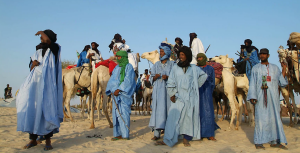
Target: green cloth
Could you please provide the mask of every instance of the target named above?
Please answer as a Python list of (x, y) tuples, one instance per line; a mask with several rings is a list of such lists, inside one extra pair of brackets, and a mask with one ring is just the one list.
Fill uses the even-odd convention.
[(128, 53), (125, 51), (118, 51), (116, 54), (116, 56), (120, 56), (122, 57), (119, 61), (117, 57), (117, 61), (119, 65), (120, 68), (121, 66), (120, 77), (120, 84), (124, 81), (125, 75), (125, 69), (127, 64), (129, 63), (128, 58)]
[[(205, 54), (203, 53), (198, 53), (197, 56), (197, 60), (196, 58), (198, 66), (202, 66), (206, 65), (207, 58)], [(202, 60), (198, 60), (199, 57), (203, 57), (203, 59)]]

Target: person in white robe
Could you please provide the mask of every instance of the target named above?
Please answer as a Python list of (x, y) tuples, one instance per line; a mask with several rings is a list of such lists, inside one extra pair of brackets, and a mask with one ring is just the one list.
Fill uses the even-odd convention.
[(33, 56), (31, 56), (30, 67), (30, 72), (25, 81), (21, 86), (18, 94), (16, 99), (17, 115), (17, 131), (20, 131), (29, 133), (31, 141), (26, 145), (22, 148), (27, 149), (33, 147), (37, 145), (37, 140), (36, 142), (38, 136), (45, 136), (46, 141), (46, 145), (43, 150), (49, 150), (53, 149), (52, 147), (50, 138), (52, 137), (54, 133), (58, 133), (59, 131), (60, 124), (63, 120), (63, 109), (62, 104), (63, 100), (62, 77), (62, 70), (60, 58), (60, 46), (56, 43), (56, 35), (52, 30), (48, 30), (36, 32), (36, 35), (41, 35), (41, 43), (35, 48), (37, 49)]
[(282, 73), (277, 66), (268, 62), (269, 54), (269, 50), (265, 48), (260, 50), (260, 55), (261, 63), (256, 64), (252, 69), (250, 83), (247, 98), (251, 103), (255, 105), (255, 120), (254, 141), (256, 149), (266, 149), (263, 145), (265, 143), (271, 143), (270, 147), (285, 149), (285, 150), (288, 148), (280, 144), (283, 143), (287, 144), (287, 142), (282, 123), (280, 116), (280, 103), (278, 87), (284, 87), (288, 84), (284, 77), (286, 76), (286, 64), (282, 63)]
[(195, 33), (190, 33), (190, 47), (192, 51), (193, 57), (191, 64), (193, 64), (197, 65), (197, 61), (196, 58), (198, 53), (204, 53), (205, 55), (205, 51), (202, 43), (200, 39), (198, 37), (197, 39), (197, 34)]
[(175, 65), (173, 67), (168, 78), (167, 85), (167, 92), (172, 102), (168, 112), (168, 116), (166, 121), (164, 137), (163, 141), (157, 141), (154, 145), (167, 145), (171, 147), (175, 145), (178, 141), (178, 138), (183, 138), (183, 143), (185, 147), (191, 146), (189, 142), (191, 140), (201, 139), (200, 126), (200, 119), (199, 112), (200, 114), (199, 103), (199, 88), (203, 85), (207, 78), (207, 74), (194, 64), (190, 64), (193, 58), (192, 53), (189, 47), (185, 46), (179, 49), (179, 55), (180, 61)]
[(91, 43), (92, 49), (89, 49), (86, 55), (86, 58), (89, 59), (91, 58), (91, 62), (93, 71), (95, 70), (95, 64), (101, 61), (103, 61), (103, 59), (101, 53), (98, 49), (97, 47), (100, 45), (95, 42), (93, 42)]

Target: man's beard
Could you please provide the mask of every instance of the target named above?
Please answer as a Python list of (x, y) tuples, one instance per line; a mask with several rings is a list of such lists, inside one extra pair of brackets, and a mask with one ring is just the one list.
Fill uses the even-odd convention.
[(268, 62), (268, 59), (262, 60), (261, 58), (261, 62), (266, 63), (264, 62)]
[(186, 67), (190, 66), (190, 62), (187, 60), (183, 61), (181, 60), (176, 64), (180, 67)]

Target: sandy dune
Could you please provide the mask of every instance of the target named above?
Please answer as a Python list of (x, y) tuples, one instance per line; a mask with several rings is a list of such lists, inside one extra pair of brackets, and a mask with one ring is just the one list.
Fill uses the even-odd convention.
[[(113, 130), (108, 127), (108, 124), (103, 117), (95, 122), (96, 129), (89, 129), (90, 124), (89, 120), (80, 118), (80, 114), (74, 112), (75, 122), (63, 122), (60, 129), (60, 133), (54, 135), (52, 141), (54, 149), (50, 152), (119, 152), (131, 153), (132, 152), (166, 153), (177, 152), (216, 152), (220, 153), (225, 152), (293, 152), (300, 152), (300, 126), (298, 125), (292, 128), (288, 127), (288, 119), (284, 118), (284, 128), (288, 143), (288, 151), (278, 149), (270, 148), (268, 144), (265, 144), (266, 150), (256, 150), (253, 143), (253, 133), (254, 129), (243, 122), (238, 131), (234, 130), (230, 131), (227, 129), (229, 124), (228, 121), (220, 121), (216, 123), (221, 127), (221, 130), (217, 130), (216, 135), (217, 142), (208, 141), (207, 139), (191, 142), (192, 147), (185, 147), (180, 143), (171, 148), (167, 146), (155, 146), (153, 141), (150, 140), (153, 134), (147, 125), (149, 121), (150, 116), (131, 115), (131, 125), (130, 140), (111, 141)], [(24, 150), (22, 148), (25, 144), (29, 142), (29, 137), (27, 133), (17, 132), (16, 127), (17, 118), (16, 117), (16, 109), (12, 108), (0, 107), (0, 152), (43, 152), (44, 143), (30, 149)], [(101, 138), (86, 138), (86, 136), (93, 136), (94, 134), (101, 135)]]

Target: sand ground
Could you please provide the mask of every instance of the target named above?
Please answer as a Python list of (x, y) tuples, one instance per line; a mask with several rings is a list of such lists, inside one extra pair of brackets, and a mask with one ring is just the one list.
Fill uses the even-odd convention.
[[(289, 150), (285, 151), (280, 149), (270, 148), (268, 144), (265, 144), (266, 150), (256, 150), (253, 143), (253, 137), (254, 127), (249, 127), (246, 123), (242, 123), (238, 130), (228, 130), (229, 121), (218, 121), (217, 124), (222, 128), (216, 131), (216, 136), (217, 142), (209, 141), (207, 139), (191, 142), (191, 147), (184, 147), (181, 140), (172, 148), (165, 146), (155, 146), (153, 141), (149, 140), (152, 138), (153, 134), (148, 126), (150, 116), (131, 115), (131, 125), (130, 140), (122, 140), (113, 142), (110, 140), (113, 136), (113, 130), (109, 126), (104, 116), (100, 120), (96, 119), (95, 125), (96, 129), (89, 129), (90, 125), (90, 121), (86, 119), (87, 115), (83, 120), (79, 113), (73, 113), (75, 120), (75, 122), (66, 121), (61, 124), (60, 133), (54, 135), (52, 142), (54, 148), (51, 152), (118, 152), (130, 153), (133, 152), (154, 153), (197, 152), (207, 152), (211, 153), (215, 152), (219, 153), (236, 152), (242, 153), (253, 152), (293, 152), (295, 153), (300, 152), (300, 125), (296, 125), (294, 128), (288, 127), (289, 120), (285, 117), (283, 121), (285, 134), (287, 138)], [(46, 142), (29, 149), (23, 150), (22, 147), (29, 142), (29, 137), (27, 133), (17, 132), (16, 130), (17, 124), (16, 109), (14, 108), (0, 107), (0, 152), (44, 152), (43, 148)], [(101, 135), (101, 138), (86, 138), (86, 136), (93, 136), (94, 134)]]

